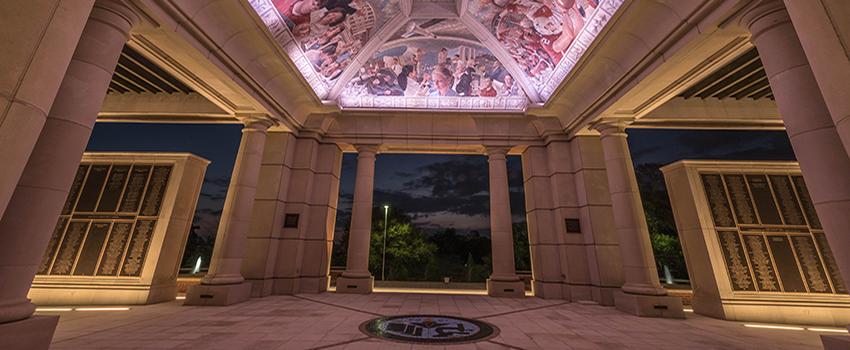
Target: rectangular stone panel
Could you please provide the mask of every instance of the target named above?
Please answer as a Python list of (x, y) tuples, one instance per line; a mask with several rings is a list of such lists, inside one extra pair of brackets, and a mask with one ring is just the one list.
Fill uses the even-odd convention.
[(90, 170), (81, 193), (75, 209), (76, 212), (91, 212), (95, 210), (99, 198), (110, 167), (109, 165), (93, 165)]
[(123, 223), (115, 223), (113, 226), (106, 245), (98, 270), (97, 275), (102, 276), (114, 276), (118, 274), (119, 265), (124, 254), (132, 225), (132, 223), (121, 222)]
[(795, 188), (804, 211), (810, 227), (816, 229), (822, 229), (821, 225), (805, 183), (802, 176), (792, 176)]
[(140, 215), (145, 216), (154, 216), (158, 215), (168, 181), (171, 170), (171, 166), (154, 166), (152, 172), (152, 173), (141, 209)]
[(137, 220), (134, 230), (123, 265), (121, 275), (124, 276), (138, 276), (141, 274), (144, 261), (145, 260), (156, 220)]
[(130, 173), (129, 178), (119, 209), (120, 212), (138, 212), (142, 197), (147, 184), (150, 171), (152, 167), (149, 165), (134, 165)]
[(801, 209), (790, 180), (788, 176), (780, 175), (773, 175), (769, 177), (781, 212), (786, 225), (806, 225)]
[(753, 282), (753, 278), (747, 262), (745, 253), (738, 234), (736, 231), (719, 231), (718, 236), (733, 290), (738, 291), (756, 291), (755, 286)]
[(825, 234), (821, 232), (812, 233), (818, 248), (819, 248), (829, 275), (833, 284), (835, 293), (842, 294), (847, 294), (848, 290), (840, 274), (837, 263), (830, 247), (827, 241)]
[(93, 222), (82, 247), (73, 275), (90, 276), (94, 274), (105, 240), (110, 228), (111, 224), (103, 222)]
[(111, 170), (103, 191), (97, 210), (99, 212), (116, 212), (130, 169), (130, 165), (114, 165)]
[(766, 175), (748, 175), (746, 176), (760, 220), (762, 224), (781, 225), (782, 221), (769, 186)]
[(796, 235), (791, 237), (791, 241), (795, 252), (805, 277), (806, 282), (810, 292), (815, 293), (828, 293), (832, 292), (824, 267), (821, 261), (813, 240), (811, 236)]
[(790, 244), (788, 237), (783, 235), (768, 235), (766, 237), (774, 258), (778, 275), (782, 283), (784, 292), (803, 293), (807, 292), (806, 288), (802, 279), (798, 265)]
[(716, 174), (702, 174), (702, 180), (714, 222), (716, 227), (735, 227), (735, 225), (725, 191), (721, 176)]
[(73, 211), (84, 180), (87, 174), (90, 165), (80, 165), (76, 174), (65, 203), (62, 213), (64, 215), (68, 215)]
[(90, 221), (78, 221), (72, 220), (60, 245), (53, 267), (49, 273), (53, 275), (70, 275), (77, 257), (77, 253), (81, 245), (89, 225)]
[(47, 247), (46, 251), (39, 266), (38, 274), (47, 274), (52, 264), (54, 256), (61, 240), (69, 220), (69, 217), (60, 217), (59, 221), (58, 221)]
[(781, 288), (777, 279), (775, 270), (766, 244), (764, 238), (761, 234), (745, 234), (743, 237), (753, 271), (756, 278), (756, 282), (757, 288), (761, 291), (780, 292)]
[(741, 224), (758, 224), (755, 212), (753, 208), (751, 198), (743, 175), (736, 174), (734, 175), (723, 175), (731, 199), (737, 222)]

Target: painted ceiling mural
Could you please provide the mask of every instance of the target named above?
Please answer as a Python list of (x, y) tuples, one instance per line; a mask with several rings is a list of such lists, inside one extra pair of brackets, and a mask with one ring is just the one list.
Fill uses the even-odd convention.
[(531, 104), (542, 104), (553, 94), (624, 0), (458, 0), (466, 3), (411, 0), (248, 0), (320, 99), (336, 103), (343, 109), (417, 109), (466, 110), (524, 110)]

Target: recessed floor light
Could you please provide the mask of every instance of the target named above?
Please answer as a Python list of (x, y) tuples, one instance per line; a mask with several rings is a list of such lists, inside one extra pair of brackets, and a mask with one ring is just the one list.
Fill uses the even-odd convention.
[(850, 333), (847, 329), (833, 328), (821, 328), (807, 327), (806, 329), (810, 331), (819, 332), (826, 332), (845, 333)]
[(75, 308), (76, 311), (127, 311), (131, 309), (128, 307), (84, 307), (82, 308)]
[(790, 326), (772, 325), (756, 324), (744, 324), (745, 327), (754, 328), (776, 329), (787, 330), (804, 330), (806, 329), (802, 327)]
[(71, 308), (36, 308), (35, 312), (60, 312), (73, 311), (73, 309)]

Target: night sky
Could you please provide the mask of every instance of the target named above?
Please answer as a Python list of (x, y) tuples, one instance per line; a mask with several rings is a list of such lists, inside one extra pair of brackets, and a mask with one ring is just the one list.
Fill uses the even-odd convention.
[[(374, 202), (376, 206), (387, 204), (412, 216), (416, 225), (430, 232), (452, 227), (462, 233), (475, 230), (489, 235), (489, 209), (487, 161), (484, 155), (441, 155), (379, 154), (376, 161)], [(149, 151), (192, 152), (211, 161), (205, 179), (194, 224), (201, 235), (214, 235), (241, 136), (240, 125), (152, 124), (97, 123), (88, 147), (89, 151)], [(664, 165), (682, 159), (773, 160), (793, 160), (794, 156), (785, 132), (722, 131), (663, 130), (657, 129), (630, 129), (629, 145), (635, 165)], [(350, 210), (356, 164), (356, 154), (344, 154), (342, 165), (338, 222), (344, 221)], [(524, 207), (520, 156), (510, 156), (508, 162), (512, 214), (514, 222), (524, 221)], [(337, 225), (337, 233), (343, 228)]]

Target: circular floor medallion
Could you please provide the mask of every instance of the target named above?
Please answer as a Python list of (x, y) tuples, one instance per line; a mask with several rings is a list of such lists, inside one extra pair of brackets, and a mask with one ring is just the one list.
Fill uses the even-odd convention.
[(404, 315), (400, 316), (392, 316), (379, 318), (368, 321), (361, 325), (360, 330), (373, 337), (398, 341), (415, 343), (438, 344), (465, 343), (479, 341), (489, 338), (497, 334), (497, 328), (485, 322), (452, 316), (430, 315)]

